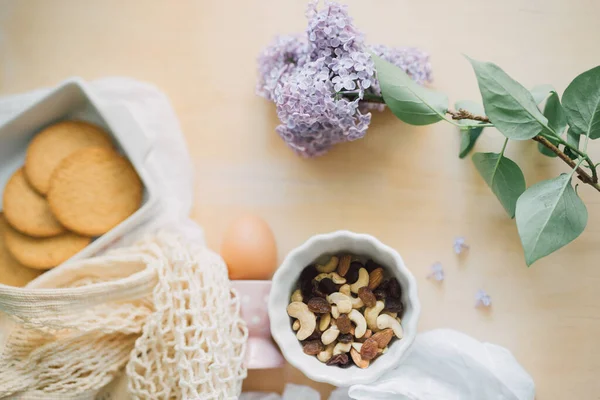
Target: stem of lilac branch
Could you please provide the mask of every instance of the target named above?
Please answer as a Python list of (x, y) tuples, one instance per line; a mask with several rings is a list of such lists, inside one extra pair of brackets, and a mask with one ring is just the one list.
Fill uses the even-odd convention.
[[(543, 136), (539, 135), (532, 139), (541, 144), (557, 155), (563, 161), (577, 172), (577, 176), (582, 182), (590, 185), (600, 192), (600, 186), (595, 168), (588, 156), (584, 153), (563, 141), (561, 137), (557, 138), (564, 145), (572, 149), (588, 161), (593, 175), (591, 176), (556, 146)], [(476, 115), (464, 109), (459, 109), (458, 111), (448, 110), (446, 113), (450, 115), (453, 120), (462, 120), (466, 119), (485, 123), (493, 126), (491, 120), (486, 116), (482, 116)], [(362, 101), (369, 103), (385, 104), (383, 97), (378, 95), (364, 93)], [(358, 93), (342, 93), (342, 96), (350, 100), (354, 100), (358, 97)], [(482, 127), (487, 125), (480, 124)]]
[(550, 150), (554, 153), (562, 160), (566, 163), (572, 168), (576, 170), (579, 179), (583, 182), (590, 185), (600, 192), (600, 185), (584, 170), (577, 163), (571, 159), (563, 152), (557, 147), (548, 140), (542, 136), (538, 135), (533, 138), (533, 140), (538, 142)]
[(449, 109), (447, 112), (452, 118), (454, 120), (461, 120), (466, 119), (483, 122), (487, 123), (491, 123), (490, 119), (486, 116), (479, 116), (472, 113), (464, 109), (459, 109), (458, 111), (454, 111)]

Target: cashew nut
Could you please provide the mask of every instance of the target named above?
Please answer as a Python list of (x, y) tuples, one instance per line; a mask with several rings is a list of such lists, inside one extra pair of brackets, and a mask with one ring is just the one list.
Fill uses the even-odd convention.
[(337, 256), (332, 256), (329, 260), (325, 265), (318, 265), (317, 263), (316, 267), (317, 271), (323, 273), (327, 273), (334, 272), (336, 269), (338, 265), (339, 260)]
[(313, 279), (318, 282), (319, 282), (324, 279), (328, 277), (329, 274), (327, 273), (320, 273)]
[(324, 345), (327, 345), (333, 343), (338, 337), (340, 333), (339, 328), (338, 330), (337, 326), (332, 326), (324, 332), (323, 333), (321, 337), (321, 340)]
[(331, 315), (334, 319), (336, 319), (340, 317), (340, 313), (337, 307), (338, 306), (332, 306)]
[(300, 324), (299, 320), (295, 320), (292, 326), (292, 328), (294, 331), (298, 331), (300, 328)]
[(348, 296), (352, 295), (351, 294), (350, 285), (348, 284), (344, 284), (340, 287), (339, 292), (344, 294)]
[(326, 297), (330, 304), (335, 304), (339, 313), (345, 314), (350, 312), (352, 309), (352, 304), (351, 299), (347, 296), (339, 292), (335, 292)]
[(353, 309), (349, 314), (349, 319), (353, 322), (354, 322), (356, 326), (354, 336), (357, 338), (361, 338), (365, 333), (367, 328), (367, 324), (364, 316), (357, 310)]
[(359, 309), (363, 307), (364, 305), (363, 301), (358, 297), (356, 297), (352, 296), (350, 286), (351, 285), (345, 284), (339, 289), (339, 292), (348, 296), (351, 300), (353, 309)]
[(298, 289), (294, 291), (291, 296), (291, 302), (303, 302), (303, 298), (302, 293), (300, 289)]
[(353, 342), (352, 345), (353, 348), (359, 352), (360, 352), (363, 344), (358, 342)]
[(337, 355), (344, 353), (348, 353), (350, 351), (351, 347), (351, 343), (344, 343), (338, 342), (335, 346), (333, 350), (333, 354), (334, 356)]
[(360, 268), (359, 273), (359, 277), (357, 281), (354, 284), (350, 285), (350, 288), (353, 293), (358, 293), (358, 291), (361, 287), (368, 286), (369, 282), (369, 275), (368, 271), (364, 268)]
[(291, 302), (287, 307), (287, 312), (290, 317), (299, 319), (300, 327), (296, 335), (298, 340), (302, 341), (309, 337), (314, 331), (316, 327), (316, 318), (315, 314), (310, 311), (305, 303), (299, 302)]
[(319, 282), (324, 279), (327, 278), (331, 279), (335, 284), (344, 284), (346, 283), (346, 279), (335, 272), (332, 272), (328, 273), (321, 273), (317, 275), (314, 279), (315, 281)]
[(336, 284), (344, 284), (346, 283), (346, 279), (335, 272), (333, 272), (329, 274), (329, 278)]
[(353, 348), (352, 348), (350, 352), (352, 360), (359, 368), (364, 369), (369, 367), (370, 361), (366, 360), (363, 360), (360, 354), (361, 353)]
[(368, 328), (374, 332), (378, 330), (377, 325), (377, 318), (383, 309), (384, 309), (385, 305), (383, 301), (377, 301), (375, 306), (366, 308), (364, 314), (367, 324)]
[(327, 345), (324, 351), (320, 352), (317, 356), (318, 360), (324, 363), (325, 363), (331, 359), (333, 355), (333, 350), (336, 344), (332, 343), (328, 345)]
[(323, 332), (330, 326), (331, 320), (331, 314), (328, 313), (326, 314), (321, 315), (319, 322), (319, 329), (322, 333)]
[(377, 317), (377, 325), (378, 329), (392, 328), (396, 337), (402, 340), (403, 334), (403, 328), (398, 320), (386, 314), (382, 314)]

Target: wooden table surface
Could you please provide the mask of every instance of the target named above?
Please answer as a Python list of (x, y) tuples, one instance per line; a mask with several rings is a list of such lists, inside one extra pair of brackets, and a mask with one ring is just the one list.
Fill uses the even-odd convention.
[[(280, 257), (315, 233), (344, 229), (370, 233), (397, 249), (417, 278), (423, 310), (419, 330), (448, 327), (509, 348), (535, 379), (540, 400), (567, 399), (600, 399), (600, 293), (599, 243), (600, 195), (583, 186), (578, 190), (588, 207), (589, 221), (585, 233), (569, 246), (527, 269), (515, 226), (468, 160), (457, 159), (459, 135), (448, 123), (424, 127), (409, 127), (388, 113), (377, 114), (365, 140), (339, 146), (322, 158), (307, 161), (294, 155), (273, 131), (278, 123), (273, 105), (255, 95), (257, 53), (277, 34), (305, 30), (305, 1), (184, 1), (0, 0), (0, 94), (9, 94), (52, 85), (73, 74), (90, 79), (121, 74), (154, 83), (169, 96), (181, 122), (195, 165), (195, 198), (193, 218), (205, 227), (209, 245), (217, 249), (227, 224), (239, 213), (250, 211), (262, 215), (271, 225), (277, 238)], [(600, 2), (593, 0), (458, 0), (454, 1), (354, 0), (347, 2), (356, 22), (371, 43), (419, 46), (431, 52), (435, 78), (434, 87), (449, 94), (452, 100), (479, 99), (476, 80), (462, 53), (478, 59), (494, 61), (527, 86), (551, 82), (561, 93), (574, 76), (600, 63), (595, 38), (600, 37)], [(565, 169), (561, 163), (539, 155), (534, 142), (510, 143), (506, 154), (521, 164), (529, 184), (555, 176)], [(280, 370), (250, 372), (244, 389), (281, 391), (286, 382), (309, 384), (328, 394), (330, 387), (309, 382), (301, 373), (288, 366)], [(487, 313), (474, 308), (474, 294), (483, 287), (493, 298), (493, 309)], [(483, 151), (498, 151), (503, 141), (497, 132), (489, 131), (476, 147)], [(426, 279), (431, 263), (441, 261), (448, 277), (439, 286)], [(464, 234), (472, 250), (460, 259), (452, 253), (452, 241)], [(600, 145), (594, 144), (593, 156), (600, 158)]]

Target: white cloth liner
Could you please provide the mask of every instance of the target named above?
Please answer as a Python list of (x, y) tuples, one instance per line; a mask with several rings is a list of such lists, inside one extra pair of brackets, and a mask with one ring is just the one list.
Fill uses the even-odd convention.
[[(535, 388), (533, 380), (507, 349), (490, 343), (483, 343), (457, 331), (446, 329), (438, 329), (419, 334), (416, 339), (410, 353), (400, 367), (387, 373), (375, 383), (366, 385), (354, 385), (347, 389), (338, 389), (332, 393), (328, 400), (489, 400), (535, 400)], [(243, 393), (239, 400), (320, 400), (319, 393), (309, 388), (296, 385), (288, 385), (282, 396), (266, 393)]]

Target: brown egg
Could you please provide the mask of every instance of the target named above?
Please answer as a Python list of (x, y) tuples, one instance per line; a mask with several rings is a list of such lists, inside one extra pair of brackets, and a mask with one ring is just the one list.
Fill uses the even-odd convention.
[(258, 216), (249, 214), (234, 220), (224, 235), (221, 247), (221, 254), (228, 267), (230, 280), (267, 280), (271, 278), (277, 266), (277, 250), (275, 240), (272, 231), (266, 222)]

